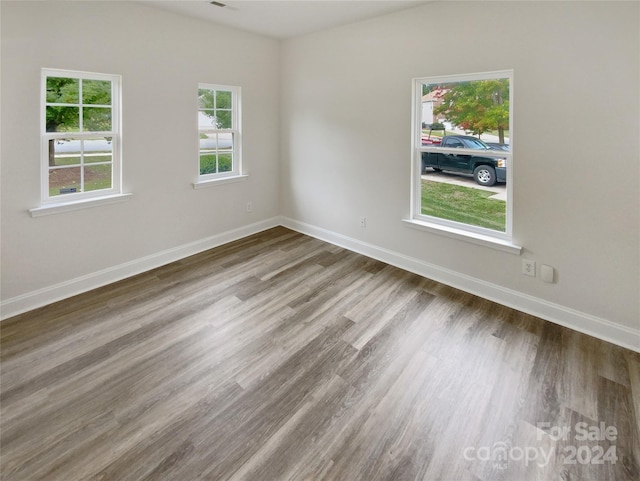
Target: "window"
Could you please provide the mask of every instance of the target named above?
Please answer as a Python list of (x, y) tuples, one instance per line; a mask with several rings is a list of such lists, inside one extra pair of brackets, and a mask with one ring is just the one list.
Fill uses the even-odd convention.
[(240, 107), (240, 87), (204, 84), (199, 84), (198, 95), (199, 168), (199, 182), (237, 176), (241, 174)]
[(98, 74), (60, 70), (42, 69), (42, 111), (41, 116), (42, 148), (42, 204), (67, 203), (117, 194), (121, 192), (120, 146), (120, 77), (115, 75)]
[(468, 75), (414, 79), (414, 95), (412, 148), (413, 156), (412, 221), (443, 231), (459, 233), (466, 236), (497, 239), (501, 242), (511, 242), (512, 161), (512, 71), (504, 71)]

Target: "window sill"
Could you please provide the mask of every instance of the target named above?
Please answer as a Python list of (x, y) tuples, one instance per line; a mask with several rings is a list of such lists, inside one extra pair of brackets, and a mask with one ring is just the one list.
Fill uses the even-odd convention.
[(78, 200), (70, 202), (50, 204), (45, 205), (29, 210), (31, 217), (38, 217), (89, 208), (127, 201), (132, 197), (132, 194), (121, 194)]
[(202, 181), (197, 181), (192, 184), (194, 189), (199, 189), (219, 185), (244, 181), (248, 178), (248, 175), (239, 175), (235, 176), (232, 176), (214, 179)]
[(409, 227), (445, 236), (451, 238), (464, 241), (483, 246), (495, 249), (515, 255), (520, 255), (522, 247), (514, 244), (510, 241), (496, 238), (489, 236), (437, 224), (421, 221), (409, 219), (402, 219)]

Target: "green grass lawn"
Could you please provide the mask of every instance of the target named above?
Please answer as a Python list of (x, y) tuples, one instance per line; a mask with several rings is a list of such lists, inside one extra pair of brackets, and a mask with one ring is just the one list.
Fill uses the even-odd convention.
[(421, 198), (422, 214), (504, 232), (506, 228), (506, 202), (488, 198), (495, 194), (488, 191), (439, 182), (423, 180)]
[(200, 154), (200, 175), (223, 172), (227, 172), (232, 170), (232, 153), (220, 153), (218, 156), (218, 161), (216, 166), (216, 156), (214, 152), (213, 154)]
[[(76, 188), (78, 193), (82, 191), (80, 177), (80, 166), (67, 169), (55, 169), (50, 172), (49, 183), (49, 196), (55, 196), (60, 195), (60, 189), (65, 188)], [(112, 187), (112, 168), (111, 164), (101, 164), (97, 165), (85, 164), (85, 175), (84, 192), (104, 189), (108, 189)]]
[(446, 133), (446, 129), (445, 131), (441, 130), (434, 130), (430, 133), (429, 129), (422, 129), (422, 135), (426, 137), (429, 137), (429, 133), (432, 138), (441, 138), (446, 135), (450, 135), (451, 135), (451, 131), (449, 134)]
[[(61, 166), (68, 165), (78, 165), (82, 164), (80, 155), (66, 155), (64, 156), (57, 156), (55, 159), (55, 165)], [(104, 155), (100, 155), (94, 154), (85, 156), (85, 163), (111, 162), (112, 160), (112, 155), (109, 153), (105, 153)]]

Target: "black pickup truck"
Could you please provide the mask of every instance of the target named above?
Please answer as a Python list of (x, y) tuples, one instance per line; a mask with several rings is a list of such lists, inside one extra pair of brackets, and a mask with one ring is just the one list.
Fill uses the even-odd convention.
[(466, 153), (460, 154), (444, 152), (422, 152), (421, 156), (422, 164), (422, 173), (426, 174), (428, 166), (438, 172), (443, 170), (458, 173), (472, 174), (477, 183), (484, 186), (491, 186), (497, 182), (506, 183), (506, 158), (499, 155), (499, 151), (492, 149), (482, 141), (474, 137), (458, 135), (444, 136), (437, 148), (453, 149), (457, 148), (478, 151), (478, 153), (470, 154)]

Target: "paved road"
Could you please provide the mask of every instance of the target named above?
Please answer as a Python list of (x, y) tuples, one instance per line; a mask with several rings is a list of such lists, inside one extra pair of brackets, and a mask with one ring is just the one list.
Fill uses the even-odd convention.
[[(200, 139), (200, 149), (228, 149), (232, 147), (232, 143), (231, 134), (222, 134), (216, 143), (216, 138)], [(97, 139), (85, 140), (84, 145), (84, 153), (94, 152), (103, 153), (112, 151), (112, 143), (103, 138), (95, 138)], [(55, 148), (56, 154), (80, 155), (80, 140), (57, 140)]]
[[(111, 142), (106, 140), (105, 138), (94, 138), (96, 139), (85, 140), (84, 147), (84, 152), (112, 152), (112, 147)], [(57, 140), (55, 148), (56, 153), (62, 153), (78, 155), (80, 151), (80, 140)]]

